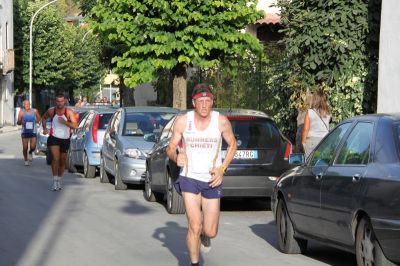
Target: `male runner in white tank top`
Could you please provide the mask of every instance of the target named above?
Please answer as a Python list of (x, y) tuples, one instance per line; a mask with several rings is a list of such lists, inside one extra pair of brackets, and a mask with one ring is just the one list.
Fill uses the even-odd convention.
[(55, 107), (48, 109), (42, 118), (43, 134), (49, 134), (48, 130), (46, 126), (46, 122), (48, 118), (52, 118), (52, 123), (50, 131), (50, 135), (47, 141), (48, 151), (52, 153), (52, 161), (51, 165), (53, 177), (53, 183), (52, 190), (57, 191), (62, 189), (62, 178), (64, 174), (67, 155), (70, 143), (70, 130), (79, 127), (74, 112), (70, 109), (65, 107), (65, 99), (63, 94), (57, 94), (55, 98)]
[[(213, 100), (213, 96), (209, 87), (205, 84), (199, 84), (194, 87), (192, 95), (192, 103), (195, 110), (178, 117), (175, 122), (173, 132), (167, 150), (168, 157), (177, 163), (181, 168), (181, 172), (175, 187), (182, 193), (188, 222), (187, 244), (192, 265), (199, 265), (199, 255), (201, 245), (206, 252), (210, 247), (210, 238), (214, 238), (217, 234), (219, 221), (220, 207), (220, 199), (222, 196), (222, 184), (224, 173), (234, 156), (237, 148), (235, 139), (230, 122), (226, 117), (212, 110)], [(226, 155), (224, 160), (221, 159), (221, 149), (222, 139), (223, 137), (228, 146)], [(178, 145), (182, 140), (183, 145), (177, 154)]]

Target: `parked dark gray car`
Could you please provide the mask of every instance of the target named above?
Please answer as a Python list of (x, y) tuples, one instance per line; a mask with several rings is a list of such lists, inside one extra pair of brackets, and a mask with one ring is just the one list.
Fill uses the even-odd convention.
[(70, 147), (67, 158), (68, 164), (68, 168), (70, 172), (77, 172), (77, 167), (83, 168), (84, 177), (89, 178), (95, 178), (96, 170), (100, 165), (100, 151), (103, 144), (103, 139), (105, 131), (112, 116), (116, 109), (106, 108), (98, 108), (88, 111), (84, 117), (80, 122), (78, 128), (73, 131), (70, 140)]
[[(292, 144), (281, 133), (273, 121), (265, 113), (253, 110), (229, 109), (214, 109), (227, 116), (230, 121), (237, 141), (238, 148), (234, 159), (228, 168), (223, 181), (223, 191), (224, 197), (270, 197), (277, 178), (290, 167), (287, 160), (291, 150)], [(162, 200), (166, 194), (167, 210), (170, 213), (184, 213), (182, 198), (176, 191), (173, 185), (179, 175), (180, 170), (174, 162), (169, 160), (166, 154), (166, 148), (172, 133), (174, 118), (165, 126), (157, 143), (149, 153), (147, 160), (147, 167), (145, 185), (145, 198), (149, 201)], [(222, 143), (222, 152), (223, 158), (226, 151), (226, 142)]]
[(338, 125), (324, 138), (305, 162), (303, 154), (291, 154), (289, 161), (293, 164), (301, 165), (284, 173), (276, 184), (271, 201), (271, 208), (276, 218), (279, 248), (283, 253), (302, 253), (306, 251), (308, 239), (316, 240), (334, 247), (356, 253), (357, 265), (395, 265), (391, 262), (400, 263), (400, 195), (400, 114), (392, 115), (381, 114), (360, 116), (346, 120)]
[(128, 183), (139, 184), (144, 182), (145, 162), (148, 151), (153, 147), (155, 134), (161, 130), (174, 114), (178, 113), (178, 109), (163, 107), (128, 107), (119, 109), (113, 116), (107, 128), (104, 137), (103, 145), (101, 150), (100, 179), (101, 182), (109, 182), (109, 177), (113, 177), (116, 190), (126, 189)]

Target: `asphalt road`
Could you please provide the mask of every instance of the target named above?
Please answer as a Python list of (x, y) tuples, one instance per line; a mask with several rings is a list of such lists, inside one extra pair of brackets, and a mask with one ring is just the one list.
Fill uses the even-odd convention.
[[(81, 175), (66, 173), (64, 177), (64, 189), (59, 192), (50, 191), (51, 181), (50, 167), (46, 165), (43, 156), (35, 157), (32, 165), (27, 167), (23, 164), (19, 132), (0, 133), (0, 266), (19, 265), (39, 266), (70, 265), (79, 266), (160, 265), (190, 265), (185, 243), (186, 233), (186, 217), (182, 215), (168, 215), (162, 203), (149, 203), (144, 200), (141, 187), (131, 187), (125, 191), (115, 191), (113, 185), (100, 183), (98, 179), (84, 179)], [(261, 200), (223, 200), (219, 234), (212, 242), (212, 250), (201, 257), (201, 265), (244, 265), (248, 266), (259, 265), (335, 265), (339, 266), (356, 265), (354, 255), (311, 242), (308, 251), (305, 255), (284, 255), (277, 250), (276, 229), (268, 202)]]

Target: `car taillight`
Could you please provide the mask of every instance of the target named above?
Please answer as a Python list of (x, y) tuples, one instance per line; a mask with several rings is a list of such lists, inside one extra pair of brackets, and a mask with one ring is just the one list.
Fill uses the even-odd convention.
[(97, 114), (94, 121), (92, 128), (92, 138), (94, 143), (97, 143), (97, 138), (98, 128), (100, 116), (101, 115)]
[(285, 153), (284, 156), (284, 160), (288, 160), (289, 158), (289, 156), (292, 152), (292, 145), (288, 140), (288, 144), (287, 142)]

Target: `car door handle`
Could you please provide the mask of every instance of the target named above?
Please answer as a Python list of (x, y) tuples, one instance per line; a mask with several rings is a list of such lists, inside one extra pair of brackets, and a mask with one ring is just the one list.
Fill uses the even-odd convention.
[(359, 182), (361, 178), (361, 175), (357, 173), (358, 174), (353, 175), (352, 180), (353, 183)]
[(321, 179), (322, 179), (323, 175), (324, 174), (320, 173), (316, 175), (315, 178), (317, 181)]

